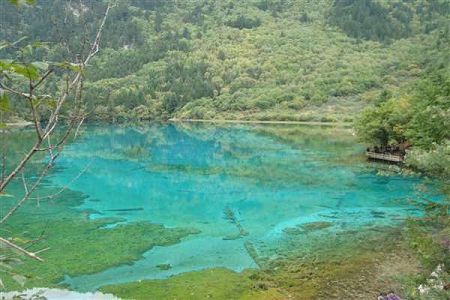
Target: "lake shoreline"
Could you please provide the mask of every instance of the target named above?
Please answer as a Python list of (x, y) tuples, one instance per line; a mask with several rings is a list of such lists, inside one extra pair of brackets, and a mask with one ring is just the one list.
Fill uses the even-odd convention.
[[(143, 122), (156, 123), (200, 123), (223, 124), (262, 124), (285, 125), (301, 125), (316, 126), (339, 127), (344, 127), (348, 128), (352, 126), (352, 122), (332, 122), (310, 121), (285, 121), (269, 120), (265, 121), (261, 120), (250, 120), (228, 119), (182, 119), (172, 118), (164, 122), (158, 121), (145, 121)], [(18, 122), (14, 122), (6, 123), (5, 125), (10, 128), (24, 128), (33, 125), (33, 122), (23, 121)], [(126, 123), (128, 122), (105, 122), (111, 124), (117, 124)], [(104, 122), (92, 121), (87, 122), (90, 123), (102, 123)]]
[(210, 119), (212, 120), (204, 119), (181, 119), (173, 118), (168, 120), (168, 122), (179, 123), (187, 122), (188, 123), (216, 123), (245, 124), (275, 124), (298, 125), (302, 125), (325, 126), (346, 127), (350, 127), (352, 123), (348, 122), (332, 122), (310, 121), (275, 121), (249, 120), (227, 119)]

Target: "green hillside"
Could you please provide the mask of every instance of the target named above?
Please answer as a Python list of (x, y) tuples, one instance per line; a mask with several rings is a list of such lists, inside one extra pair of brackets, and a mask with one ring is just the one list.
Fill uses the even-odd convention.
[[(393, 1), (369, 0), (272, 0), (222, 1), (216, 0), (154, 1), (121, 0), (110, 16), (102, 40), (102, 50), (94, 59), (86, 77), (84, 95), (89, 118), (106, 120), (187, 118), (192, 119), (227, 119), (317, 121), (350, 121), (361, 109), (387, 95), (394, 95), (416, 80), (423, 70), (422, 53), (438, 31), (448, 25), (449, 1), (436, 0)], [(53, 61), (68, 57), (67, 48), (77, 52), (85, 39), (82, 32), (88, 36), (105, 5), (100, 1), (47, 1), (41, 0), (33, 7), (16, 8), (2, 2), (2, 31), (0, 39), (14, 41), (23, 36), (39, 37), (41, 41), (51, 42), (49, 51), (40, 51), (41, 59)]]

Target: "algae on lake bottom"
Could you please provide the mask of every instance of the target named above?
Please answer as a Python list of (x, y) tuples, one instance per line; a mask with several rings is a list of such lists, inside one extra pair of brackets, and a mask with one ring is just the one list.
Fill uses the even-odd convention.
[[(24, 258), (25, 263), (14, 266), (14, 272), (1, 277), (8, 290), (16, 290), (28, 287), (44, 286), (49, 287), (55, 287), (70, 283), (70, 277), (85, 274), (95, 273), (117, 265), (130, 263), (141, 257), (142, 253), (155, 246), (162, 246), (176, 243), (188, 235), (198, 233), (198, 230), (179, 228), (166, 228), (162, 225), (145, 222), (138, 222), (126, 224), (120, 224), (120, 219), (107, 218), (91, 220), (76, 210), (69, 207), (81, 203), (85, 198), (82, 194), (66, 190), (57, 200), (41, 202), (39, 208), (31, 201), (15, 214), (2, 229), (15, 239), (19, 245), (28, 246), (30, 241), (39, 237), (40, 241), (28, 249), (32, 251), (49, 247), (50, 249), (39, 255), (46, 261), (43, 263)], [(26, 279), (23, 287), (11, 277), (18, 274)], [(11, 255), (10, 249), (1, 247), (0, 254)], [(49, 194), (53, 191), (45, 191)]]
[[(44, 264), (28, 260), (14, 270), (26, 276), (25, 286), (67, 286), (73, 289), (86, 291), (104, 287), (126, 298), (153, 296), (157, 299), (208, 297), (219, 299), (266, 298), (323, 299), (353, 297), (375, 297), (377, 291), (398, 287), (392, 274), (409, 274), (415, 271), (416, 261), (403, 247), (402, 231), (396, 231), (406, 217), (421, 213), (408, 202), (414, 194), (413, 188), (422, 179), (396, 175), (380, 176), (361, 161), (346, 159), (361, 150), (349, 133), (342, 139), (333, 128), (330, 134), (314, 134), (322, 131), (270, 126), (231, 126), (217, 127), (165, 125), (152, 124), (145, 130), (107, 126), (88, 126), (82, 141), (67, 146), (55, 170), (38, 192), (41, 197), (59, 190), (85, 169), (84, 173), (56, 198), (26, 204), (6, 225), (7, 235), (23, 240), (22, 245), (37, 237), (44, 237), (32, 250), (52, 247), (41, 256), (48, 261)], [(7, 192), (20, 197), (21, 182), (17, 181)], [(5, 279), (8, 290), (22, 288), (10, 278)], [(5, 209), (13, 198), (1, 197), (0, 206)], [(92, 167), (86, 169), (87, 162), (92, 160)]]
[(285, 295), (280, 292), (276, 288), (268, 287), (261, 290), (251, 278), (253, 271), (238, 273), (225, 269), (207, 269), (207, 270), (191, 272), (175, 276), (165, 280), (147, 280), (139, 282), (103, 287), (101, 291), (114, 294), (125, 299), (145, 300), (152, 299), (246, 299), (276, 300), (286, 299)]
[(401, 229), (387, 229), (384, 233), (377, 231), (360, 232), (356, 234), (349, 232), (328, 241), (313, 240), (308, 250), (293, 249), (273, 259), (261, 262), (261, 270), (249, 270), (239, 273), (224, 269), (209, 269), (180, 274), (165, 280), (149, 280), (101, 287), (101, 291), (114, 294), (125, 299), (227, 299), (296, 299), (300, 300), (319, 299), (375, 299), (383, 291), (387, 292), (392, 289), (402, 296), (406, 294), (400, 283), (401, 278), (416, 274), (420, 267), (416, 258), (405, 243)]

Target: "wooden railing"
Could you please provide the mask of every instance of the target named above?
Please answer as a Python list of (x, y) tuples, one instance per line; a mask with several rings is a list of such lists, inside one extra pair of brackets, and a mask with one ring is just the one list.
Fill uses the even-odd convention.
[(379, 153), (368, 151), (366, 153), (368, 157), (372, 159), (388, 161), (393, 162), (403, 162), (403, 155), (399, 154), (383, 153)]

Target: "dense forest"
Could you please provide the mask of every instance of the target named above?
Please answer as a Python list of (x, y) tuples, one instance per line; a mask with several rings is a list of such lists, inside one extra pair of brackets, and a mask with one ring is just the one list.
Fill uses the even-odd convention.
[[(83, 97), (86, 104), (85, 111), (89, 119), (113, 121), (133, 120), (202, 119), (232, 119), (310, 121), (351, 121), (362, 108), (390, 97), (399, 97), (415, 85), (416, 80), (426, 73), (431, 64), (429, 53), (436, 43), (442, 45), (440, 53), (445, 53), (448, 34), (450, 2), (438, 0), (392, 1), (358, 0), (333, 1), (329, 0), (312, 1), (306, 0), (196, 1), (154, 0), (150, 1), (120, 0), (109, 17), (101, 43), (102, 51), (93, 59), (85, 77)], [(63, 60), (74, 61), (73, 53), (79, 53), (93, 33), (94, 24), (106, 5), (101, 1), (59, 1), (39, 1), (32, 7), (22, 6), (18, 9), (3, 1), (0, 6), (2, 12), (0, 40), (14, 42), (22, 38), (16, 45), (27, 44), (27, 37), (31, 37), (46, 44), (26, 53), (22, 48), (20, 55), (23, 59), (37, 59), (50, 62)], [(50, 92), (56, 89), (59, 83), (49, 80), (46, 87)], [(17, 52), (9, 47), (2, 54), (16, 58)], [(16, 111), (20, 118), (25, 109), (16, 103)]]

